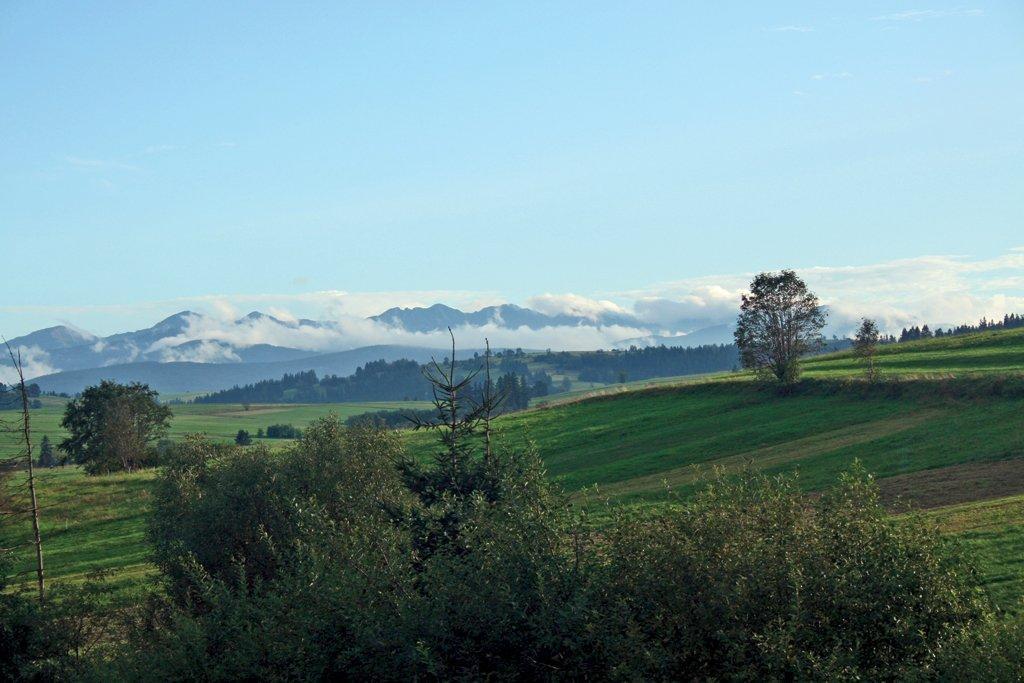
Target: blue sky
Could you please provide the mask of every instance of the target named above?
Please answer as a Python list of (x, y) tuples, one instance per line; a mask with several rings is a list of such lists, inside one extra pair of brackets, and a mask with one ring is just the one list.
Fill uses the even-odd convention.
[[(647, 299), (708, 300), (708, 286), (732, 292), (750, 272), (787, 266), (827, 275), (824, 295), (853, 309), (958, 319), (1024, 302), (1024, 212), (1024, 6), (1019, 2), (919, 3), (727, 3), (416, 3), (4, 2), (0, 9), (0, 224), (6, 256), (0, 331), (9, 337), (65, 321), (102, 334), (143, 325), (182, 308), (247, 310), (272, 306), (312, 316), (373, 313), (390, 304), (532, 302), (610, 301), (629, 307)], [(858, 278), (880, 271), (886, 286), (858, 290)]]

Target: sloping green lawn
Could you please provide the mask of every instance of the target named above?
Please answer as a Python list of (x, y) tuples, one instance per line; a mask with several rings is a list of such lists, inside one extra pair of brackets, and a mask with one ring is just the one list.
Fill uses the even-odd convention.
[(1024, 611), (1024, 531), (1024, 495), (947, 507), (927, 513), (943, 532), (953, 535), (962, 540), (979, 567), (985, 587), (996, 604), (1003, 610), (1016, 613)]

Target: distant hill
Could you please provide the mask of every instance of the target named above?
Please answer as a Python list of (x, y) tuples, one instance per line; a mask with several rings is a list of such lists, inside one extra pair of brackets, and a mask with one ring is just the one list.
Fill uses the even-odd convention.
[[(421, 363), (429, 361), (431, 357), (444, 357), (445, 350), (398, 346), (372, 346), (352, 350), (308, 356), (303, 358), (271, 362), (220, 363), (174, 362), (160, 363), (151, 361), (111, 365), (106, 367), (66, 371), (38, 377), (34, 380), (43, 391), (74, 393), (105, 379), (121, 382), (143, 382), (162, 393), (200, 392), (213, 391), (270, 379), (280, 379), (283, 375), (313, 370), (319, 375), (350, 375), (359, 367), (371, 361), (408, 359)], [(472, 356), (472, 350), (464, 353)]]
[[(294, 360), (352, 348), (354, 340), (344, 324), (335, 321), (287, 320), (256, 311), (234, 320), (215, 319), (197, 312), (185, 310), (161, 320), (150, 327), (99, 337), (64, 326), (46, 328), (11, 340), (12, 346), (32, 350), (36, 366), (26, 368), (32, 377), (48, 369), (60, 372), (94, 369), (125, 365), (138, 366), (148, 362), (166, 364), (173, 363), (230, 364), (271, 363)], [(366, 320), (377, 324), (362, 332), (361, 340), (371, 335), (386, 338), (406, 332), (427, 333), (453, 328), (495, 325), (508, 329), (538, 329), (555, 326), (600, 325), (640, 325), (629, 315), (606, 314), (599, 319), (573, 315), (550, 315), (510, 304), (486, 307), (471, 313), (440, 304), (424, 308), (393, 308)], [(216, 371), (211, 376), (235, 376), (230, 372)], [(238, 371), (238, 377), (252, 378), (251, 372)], [(0, 366), (11, 361), (0, 358)], [(153, 376), (166, 374), (155, 370)]]
[(647, 336), (622, 340), (616, 344), (616, 348), (627, 348), (631, 346), (658, 346), (663, 345), (671, 347), (696, 347), (705, 345), (726, 344), (732, 344), (734, 340), (733, 332), (736, 326), (731, 323), (711, 326), (695, 330), (686, 334), (664, 335), (655, 334)]
[[(620, 383), (625, 379), (636, 380), (705, 373), (730, 369), (738, 363), (736, 348), (732, 344), (691, 348), (641, 347), (624, 350), (584, 352), (527, 352), (520, 350), (498, 351), (492, 358), (491, 370), (498, 386), (504, 386), (507, 393), (505, 404), (509, 409), (524, 408), (532, 398), (543, 398), (557, 392), (570, 391), (575, 383), (603, 384)], [(219, 391), (197, 400), (206, 403), (310, 403), (360, 401), (428, 400), (431, 395), (430, 385), (423, 375), (423, 368), (416, 362), (403, 360), (393, 362), (375, 361), (362, 366), (353, 375), (342, 377), (313, 372), (289, 373), (278, 379), (267, 380)], [(455, 370), (460, 377), (480, 370), (483, 359), (462, 354)], [(482, 378), (478, 373), (469, 391), (482, 391)]]

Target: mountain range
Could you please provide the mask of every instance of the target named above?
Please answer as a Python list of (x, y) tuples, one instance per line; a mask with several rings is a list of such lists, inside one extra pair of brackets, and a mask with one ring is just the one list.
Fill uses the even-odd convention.
[[(469, 313), (440, 303), (428, 307), (392, 308), (362, 321), (357, 333), (350, 321), (287, 320), (256, 311), (237, 319), (227, 321), (190, 311), (176, 313), (147, 328), (101, 337), (64, 325), (41, 329), (11, 340), (10, 345), (21, 352), (26, 374), (44, 390), (73, 393), (102, 379), (145, 382), (161, 392), (190, 392), (209, 391), (266, 379), (278, 379), (285, 373), (314, 369), (320, 374), (350, 375), (356, 368), (372, 360), (406, 358), (422, 362), (444, 354), (438, 331), (486, 326), (511, 331), (537, 331), (556, 328), (621, 328), (640, 333), (613, 340), (609, 345), (617, 347), (657, 345), (682, 346), (731, 342), (732, 325), (710, 325), (700, 330), (658, 330), (627, 313), (605, 312), (595, 317), (568, 313), (550, 314), (510, 304), (491, 306)], [(1, 363), (11, 368), (9, 359)]]

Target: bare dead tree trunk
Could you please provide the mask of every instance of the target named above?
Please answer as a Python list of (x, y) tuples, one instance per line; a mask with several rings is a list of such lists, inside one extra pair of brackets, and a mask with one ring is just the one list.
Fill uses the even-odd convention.
[(38, 591), (40, 603), (45, 600), (44, 563), (39, 518), (39, 507), (36, 494), (32, 454), (29, 403), (20, 355), (20, 351), (16, 354), (5, 338), (5, 344), (19, 378), (19, 389), (22, 405), (22, 416), (20, 430), (24, 443), (24, 455), (27, 467), (28, 477), (28, 486), (30, 494), (33, 531), (36, 556)]
[(491, 464), (492, 453), (491, 448), (491, 415), (493, 408), (493, 403), (490, 367), (490, 354), (489, 339), (485, 338), (485, 385), (483, 401), (484, 408), (483, 415), (485, 450), (485, 464), (489, 468)]
[(450, 429), (453, 447), (450, 451), (450, 464), (453, 480), (453, 485), (457, 484), (455, 477), (458, 467), (458, 455), (457, 440), (459, 436), (458, 423), (458, 407), (457, 396), (459, 388), (456, 384), (455, 379), (455, 343), (454, 334), (449, 326), (448, 330), (451, 337), (452, 347), (449, 370), (449, 375), (451, 387), (450, 394)]

